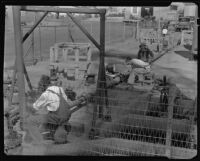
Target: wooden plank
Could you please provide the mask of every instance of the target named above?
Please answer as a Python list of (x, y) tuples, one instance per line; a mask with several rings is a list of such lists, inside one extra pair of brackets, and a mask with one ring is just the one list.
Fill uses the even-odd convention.
[[(26, 40), (34, 30), (45, 17), (48, 13), (49, 12), (45, 12), (43, 16), (34, 24), (31, 28), (24, 36), (22, 40), (22, 42), (23, 44)], [(15, 59), (15, 63), (14, 67), (15, 67), (14, 69), (12, 81), (12, 85), (10, 98), (9, 105), (13, 104), (12, 103), (13, 92), (15, 83), (14, 82), (16, 78), (16, 72), (17, 74), (16, 67), (16, 61)], [(30, 89), (31, 90), (32, 90), (32, 86), (27, 72), (26, 69), (24, 62), (23, 65), (24, 70), (25, 74), (25, 77), (27, 81), (28, 85)], [(40, 49), (41, 47), (41, 40), (40, 41)], [(40, 30), (39, 28), (39, 32), (40, 34)], [(34, 42), (34, 37), (33, 40)], [(41, 54), (41, 49), (40, 52)], [(41, 37), (39, 38), (41, 39)], [(33, 51), (34, 53), (34, 50)]]
[(106, 13), (106, 10), (104, 9), (95, 9), (79, 8), (60, 8), (50, 7), (44, 6), (46, 7), (26, 6), (22, 6), (21, 11), (39, 12), (47, 12), (45, 11), (52, 12), (67, 13), (78, 13), (91, 14), (95, 14)]
[(14, 33), (15, 46), (16, 56), (16, 64), (17, 70), (18, 88), (20, 89), (19, 92), (19, 98), (20, 102), (19, 103), (20, 111), (20, 115), (21, 119), (22, 119), (23, 119), (25, 111), (26, 106), (25, 93), (25, 89), (24, 72), (24, 68), (23, 63), (24, 65), (23, 58), (23, 51), (22, 42), (21, 24), (20, 7), (18, 6), (13, 6), (13, 15)]
[(88, 38), (100, 51), (100, 45), (99, 44), (90, 34), (81, 24), (81, 23), (76, 20), (70, 13), (67, 13), (67, 14), (71, 19), (79, 28)]

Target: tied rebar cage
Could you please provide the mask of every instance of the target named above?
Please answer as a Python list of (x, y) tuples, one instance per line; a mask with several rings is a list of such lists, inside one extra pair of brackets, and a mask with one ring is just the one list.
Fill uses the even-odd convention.
[[(100, 156), (102, 155), (111, 156), (166, 156), (172, 158), (193, 158), (197, 149), (197, 137), (196, 104), (195, 100), (182, 93), (182, 89), (175, 86), (161, 86), (148, 91), (139, 89), (122, 84), (118, 84), (110, 87), (106, 81), (107, 85), (106, 89), (99, 88), (95, 89), (96, 84), (90, 85), (86, 88), (84, 83), (76, 87), (71, 87), (72, 91), (76, 91), (81, 90), (85, 92), (89, 89), (93, 94), (88, 98), (85, 106), (72, 114), (68, 122), (64, 123), (65, 134), (61, 137), (65, 137), (66, 142), (59, 143), (55, 144), (53, 148), (46, 151), (46, 155), (60, 155), (64, 154), (69, 155), (89, 155)], [(47, 122), (45, 125), (41, 126), (41, 133), (46, 140), (52, 140), (56, 142), (54, 137), (56, 129), (60, 126)], [(36, 100), (45, 89), (40, 90), (36, 90), (41, 92), (31, 93), (27, 93), (27, 110), (31, 108), (32, 103)], [(107, 92), (107, 97), (98, 95), (100, 92), (105, 93), (105, 89)], [(70, 96), (70, 92), (66, 90), (66, 96)], [(144, 89), (146, 85), (138, 85)], [(76, 100), (76, 97), (69, 97), (73, 100)], [(64, 89), (70, 87), (68, 86), (63, 86)], [(111, 117), (111, 119), (107, 119), (107, 115)], [(195, 95), (194, 93), (190, 93), (190, 95)], [(64, 151), (61, 147), (65, 147)]]

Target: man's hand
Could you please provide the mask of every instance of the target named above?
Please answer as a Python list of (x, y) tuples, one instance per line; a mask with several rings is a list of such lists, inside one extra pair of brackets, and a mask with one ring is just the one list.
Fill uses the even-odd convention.
[(86, 102), (89, 97), (89, 94), (85, 93), (82, 93), (78, 98), (78, 100), (81, 102), (79, 103)]

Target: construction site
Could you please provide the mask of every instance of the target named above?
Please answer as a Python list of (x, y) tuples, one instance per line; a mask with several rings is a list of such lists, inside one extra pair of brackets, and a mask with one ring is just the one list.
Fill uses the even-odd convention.
[[(37, 155), (98, 156), (156, 156), (174, 159), (191, 159), (197, 155), (197, 63), (194, 44), (198, 44), (197, 40), (194, 35), (198, 35), (196, 21), (192, 31), (188, 31), (192, 38), (184, 39), (185, 30), (179, 32), (168, 29), (168, 33), (162, 33), (162, 22), (157, 21), (156, 29), (151, 25), (151, 21), (146, 20), (136, 20), (131, 24), (112, 22), (108, 22), (105, 9), (81, 7), (73, 8), (61, 8), (42, 6), (12, 6), (13, 30), (12, 35), (14, 42), (9, 41), (10, 34), (5, 35), (4, 68), (4, 154), (9, 155)], [(46, 122), (38, 127), (46, 145), (36, 145), (32, 144), (33, 139), (29, 131), (29, 118), (34, 115), (33, 105), (50, 86), (59, 83), (59, 87), (63, 89), (68, 99), (72, 101), (83, 100), (76, 106), (70, 107), (68, 116), (65, 122), (56, 124), (50, 122)], [(68, 31), (68, 40), (60, 38), (66, 33), (57, 28), (48, 24), (45, 18), (49, 13), (65, 13), (67, 17), (66, 25), (61, 26)], [(22, 26), (21, 12), (42, 13), (40, 17), (30, 26)], [(138, 57), (138, 52), (144, 43), (153, 54), (146, 62)], [(92, 25), (88, 25), (88, 21), (81, 21), (74, 14), (89, 14), (98, 15), (97, 20)], [(189, 50), (185, 48), (188, 41), (192, 42)], [(123, 41), (110, 41), (118, 38), (117, 34)], [(118, 27), (123, 29), (118, 31)], [(146, 25), (148, 21), (150, 25)]]

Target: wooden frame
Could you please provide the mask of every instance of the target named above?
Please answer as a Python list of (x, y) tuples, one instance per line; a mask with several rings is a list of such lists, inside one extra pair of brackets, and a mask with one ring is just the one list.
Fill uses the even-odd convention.
[[(20, 102), (19, 104), (21, 108), (21, 118), (23, 118), (23, 110), (24, 112), (26, 107), (25, 96), (25, 90), (24, 73), (28, 81), (29, 80), (24, 63), (23, 56), (23, 48), (22, 44), (34, 30), (47, 14), (49, 12), (54, 12), (67, 13), (67, 14), (72, 20), (81, 30), (94, 44), (99, 50), (100, 52), (100, 61), (98, 77), (97, 90), (97, 95), (101, 98), (105, 98), (106, 96), (106, 103), (107, 101), (107, 91), (106, 87), (105, 70), (104, 62), (105, 50), (105, 18), (106, 10), (104, 9), (96, 9), (74, 8), (65, 8), (67, 9), (61, 8), (45, 7), (25, 6), (13, 6), (14, 31), (15, 36), (16, 60), (17, 74), (19, 90), (19, 98)], [(94, 38), (87, 31), (71, 14), (72, 13), (97, 14), (100, 14), (100, 44), (98, 44)], [(45, 12), (44, 14), (41, 18), (29, 31), (22, 40), (21, 36), (22, 38), (21, 27), (21, 18), (20, 11), (41, 12)], [(94, 117), (93, 124), (91, 125), (95, 126), (96, 119), (95, 112), (95, 108), (93, 113)], [(99, 111), (102, 112), (104, 107), (103, 104), (99, 106)], [(99, 87), (104, 88), (103, 92), (99, 88)], [(102, 118), (102, 115), (99, 115), (100, 118)], [(28, 85), (31, 87), (31, 84)], [(30, 83), (30, 81), (27, 82)], [(109, 108), (108, 111), (110, 111)], [(107, 102), (106, 105), (107, 107)]]

